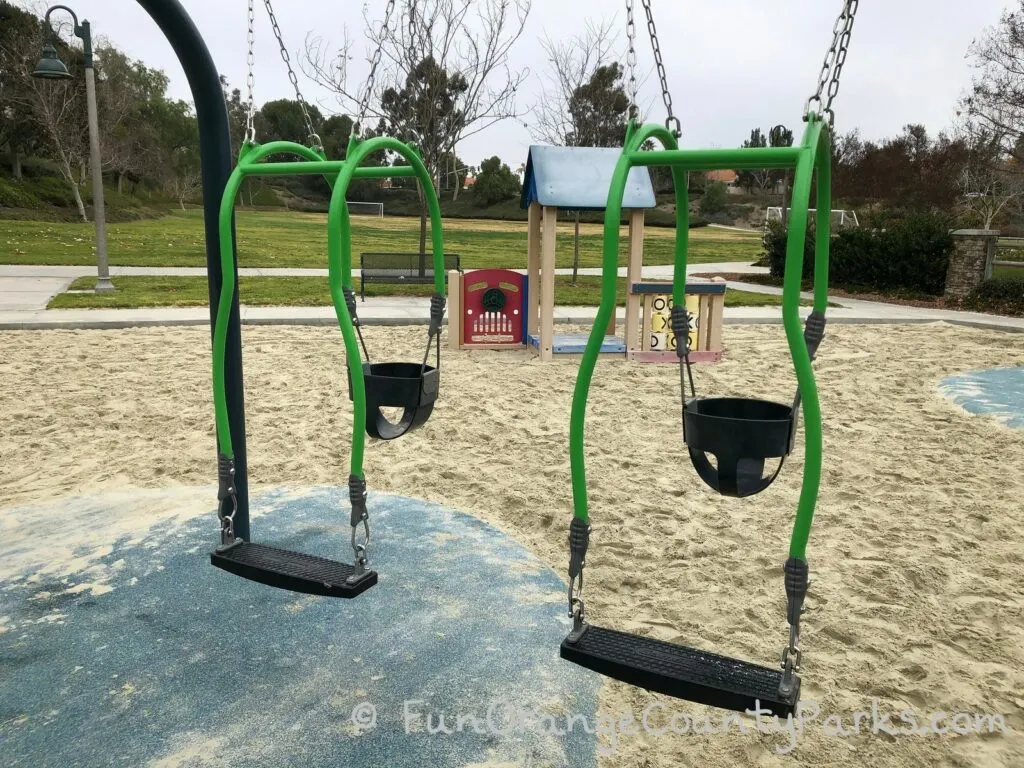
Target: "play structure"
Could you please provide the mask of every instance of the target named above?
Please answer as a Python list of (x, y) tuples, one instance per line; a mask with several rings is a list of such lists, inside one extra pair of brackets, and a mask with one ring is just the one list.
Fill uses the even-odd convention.
[[(520, 205), (528, 211), (528, 263), (525, 279), (519, 271), (494, 269), (448, 274), (452, 330), (448, 335), (451, 349), (528, 347), (545, 362), (557, 355), (582, 355), (588, 335), (555, 333), (555, 258), (559, 208), (580, 211), (603, 211), (621, 150), (610, 148), (530, 146)], [(648, 169), (636, 166), (628, 174), (621, 210), (628, 223), (627, 299), (623, 335), (618, 337), (615, 313), (607, 322), (599, 354), (644, 362), (674, 362), (675, 336), (667, 318), (673, 302), (671, 284), (642, 280), (645, 210), (655, 207), (655, 196)], [(723, 280), (689, 282), (684, 293), (693, 318), (690, 339), (692, 362), (713, 362), (721, 359), (721, 328), (726, 286)]]
[[(525, 348), (530, 337), (528, 324), (529, 318), (536, 318), (541, 305), (530, 301), (528, 280), (522, 272), (505, 269), (485, 269), (461, 273), (453, 270), (448, 273), (449, 303), (449, 346), (452, 350)], [(640, 281), (628, 283), (624, 342), (607, 335), (601, 347), (601, 356), (622, 355), (624, 347), (626, 359), (641, 362), (676, 362), (676, 339), (669, 320), (673, 303), (671, 282)], [(721, 359), (723, 313), (726, 284), (721, 277), (705, 282), (687, 282), (685, 298), (690, 320), (689, 344), (691, 362), (716, 362)], [(553, 337), (552, 353), (582, 352), (587, 338), (567, 334)]]
[[(805, 132), (799, 147), (692, 150), (678, 149), (680, 125), (673, 113), (653, 20), (648, 26), (668, 115), (664, 125), (638, 122), (635, 89), (624, 145), (616, 164), (605, 209), (601, 305), (582, 358), (572, 404), (569, 442), (574, 509), (569, 536), (569, 613), (574, 626), (561, 645), (561, 657), (599, 673), (656, 692), (732, 710), (766, 709), (782, 717), (794, 712), (800, 696), (800, 621), (808, 585), (806, 550), (820, 482), (822, 455), (821, 413), (812, 362), (824, 337), (831, 205), (830, 172), (832, 105), (852, 28), (857, 0), (845, 0), (817, 91), (809, 99), (804, 112)], [(584, 429), (590, 385), (603, 342), (604, 329), (615, 309), (619, 246), (619, 219), (633, 168), (659, 165), (670, 168), (677, 196), (676, 243), (670, 324), (678, 340), (690, 340), (690, 314), (684, 300), (688, 242), (687, 173), (694, 170), (779, 168), (794, 171), (783, 293), (783, 323), (799, 387), (791, 403), (741, 397), (698, 397), (696, 392), (689, 344), (677, 344), (682, 404), (682, 436), (696, 473), (707, 486), (723, 496), (750, 497), (764, 490), (777, 478), (794, 443), (801, 405), (805, 426), (803, 479), (788, 556), (783, 568), (789, 638), (777, 669), (692, 648), (593, 625), (587, 621), (581, 593), (591, 527), (584, 449)], [(813, 308), (803, 328), (800, 321), (801, 279), (812, 181), (816, 182), (817, 204)], [(635, 44), (632, 0), (627, 0), (630, 82), (635, 84)], [(648, 19), (652, 19), (650, 0), (642, 0)], [(644, 150), (649, 142), (659, 142), (661, 150)], [(828, 84), (827, 101), (821, 95)]]
[[(213, 389), (218, 439), (220, 444), (218, 510), (221, 526), (221, 546), (210, 556), (213, 565), (253, 581), (298, 592), (337, 597), (354, 597), (377, 583), (377, 574), (367, 567), (370, 536), (366, 483), (362, 466), (366, 434), (383, 441), (399, 438), (427, 422), (438, 394), (440, 375), (440, 335), (445, 309), (443, 237), (439, 206), (431, 179), (419, 155), (407, 145), (391, 137), (361, 138), (366, 106), (353, 124), (345, 161), (327, 161), (320, 138), (315, 134), (269, 0), (265, 2), (299, 104), (303, 106), (310, 146), (284, 141), (257, 144), (253, 91), (254, 0), (249, 0), (249, 96), (247, 104), (247, 129), (237, 165), (229, 179), (222, 197), (219, 218), (221, 270), (224, 277), (219, 293), (213, 343)], [(332, 188), (328, 218), (327, 251), (331, 296), (346, 349), (349, 392), (353, 402), (354, 416), (348, 485), (351, 505), (350, 523), (354, 565), (252, 542), (236, 530), (235, 519), (238, 509), (235, 456), (229, 414), (226, 369), (230, 307), (236, 302), (237, 267), (233, 238), (233, 212), (238, 190), (246, 177), (261, 175), (323, 175)], [(352, 277), (351, 225), (345, 195), (353, 179), (408, 176), (418, 177), (424, 191), (431, 222), (435, 294), (431, 299), (426, 348), (422, 360), (406, 362), (372, 362), (358, 321)], [(360, 168), (364, 160), (380, 150), (398, 154), (409, 163), (405, 167)], [(394, 423), (385, 416), (383, 407), (402, 408), (402, 416)], [(268, 162), (269, 157), (284, 154), (298, 156), (299, 160)], [(436, 351), (435, 366), (428, 365), (432, 345)], [(365, 92), (371, 92), (374, 73), (372, 68)], [(387, 26), (394, 5), (390, 3), (383, 25)]]

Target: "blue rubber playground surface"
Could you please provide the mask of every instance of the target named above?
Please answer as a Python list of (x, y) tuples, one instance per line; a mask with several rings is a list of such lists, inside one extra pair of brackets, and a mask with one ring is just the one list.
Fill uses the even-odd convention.
[[(479, 765), (590, 768), (595, 762), (597, 676), (559, 659), (558, 646), (568, 629), (564, 581), (519, 544), (471, 516), (413, 499), (371, 493), (372, 565), (380, 574), (379, 584), (355, 600), (303, 596), (248, 582), (209, 565), (209, 553), (217, 538), (214, 489), (181, 488), (84, 496), (41, 506), (0, 509), (0, 763), (4, 766), (330, 766), (334, 768), (450, 768)], [(347, 487), (272, 490), (252, 498), (254, 540), (350, 562)]]
[(1008, 367), (975, 371), (945, 378), (940, 385), (941, 392), (972, 414), (991, 416), (1007, 426), (1014, 428), (1024, 428), (1024, 367)]

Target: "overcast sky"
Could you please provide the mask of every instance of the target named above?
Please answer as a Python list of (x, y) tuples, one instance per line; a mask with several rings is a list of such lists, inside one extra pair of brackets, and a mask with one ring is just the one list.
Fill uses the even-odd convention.
[[(800, 133), (801, 109), (814, 87), (841, 0), (652, 0), (675, 111), (682, 118), (685, 146), (739, 146), (752, 128), (785, 123)], [(1015, 0), (865, 0), (860, 6), (836, 104), (838, 131), (859, 127), (864, 138), (891, 136), (909, 122), (923, 123), (933, 135), (952, 123), (956, 102), (970, 82), (971, 70), (965, 55), (972, 41)], [(134, 0), (65, 0), (93, 24), (94, 35), (105, 35), (130, 55), (168, 73), (173, 96), (191, 101), (184, 75), (167, 41)], [(539, 40), (542, 35), (574, 35), (585, 17), (617, 20), (621, 38), (625, 41), (625, 2), (619, 0), (535, 0), (524, 32), (512, 54), (512, 66), (530, 68), (531, 76), (517, 102), (526, 111), (533, 102), (545, 64)], [(383, 15), (386, 0), (278, 0), (275, 9), (293, 59), (298, 56), (308, 31), (341, 42), (346, 24), (352, 36), (362, 34), (364, 7), (377, 19)], [(233, 85), (244, 87), (246, 58), (246, 12), (243, 0), (182, 0), (207, 42), (218, 67)], [(256, 103), (293, 95), (261, 0), (257, 0)], [(532, 136), (522, 124), (510, 120), (465, 141), (458, 154), (472, 165), (496, 153), (513, 168), (523, 161)], [(644, 23), (637, 25), (640, 72), (647, 78), (639, 101), (652, 109), (651, 119), (665, 118)], [(331, 114), (340, 110), (332, 95), (317, 88), (298, 71), (305, 97)], [(361, 56), (350, 64), (350, 78), (366, 76), (365, 45), (358, 45)]]

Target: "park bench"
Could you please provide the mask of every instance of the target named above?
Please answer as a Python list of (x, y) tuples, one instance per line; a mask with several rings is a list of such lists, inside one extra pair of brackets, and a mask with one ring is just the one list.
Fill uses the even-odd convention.
[[(365, 285), (370, 282), (400, 284), (429, 284), (434, 282), (434, 263), (432, 254), (412, 253), (360, 253), (360, 298), (365, 301)], [(462, 271), (458, 254), (444, 254), (445, 279), (449, 270)]]

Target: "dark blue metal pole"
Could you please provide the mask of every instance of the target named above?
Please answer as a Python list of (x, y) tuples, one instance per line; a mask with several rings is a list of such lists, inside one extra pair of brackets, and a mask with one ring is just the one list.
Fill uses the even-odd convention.
[[(211, 334), (216, 322), (217, 308), (222, 282), (218, 229), (219, 204), (233, 165), (227, 109), (217, 68), (198, 30), (178, 0), (137, 0), (153, 19), (169, 41), (183, 68), (192, 91), (198, 122), (201, 161), (211, 322)], [(228, 327), (225, 380), (231, 434), (234, 450), (238, 507), (234, 522), (235, 535), (248, 541), (250, 537), (240, 323), (238, 297), (236, 291)], [(211, 476), (216, 465), (216, 457), (211, 457)], [(232, 242), (234, 247), (234, 226), (232, 222)]]

